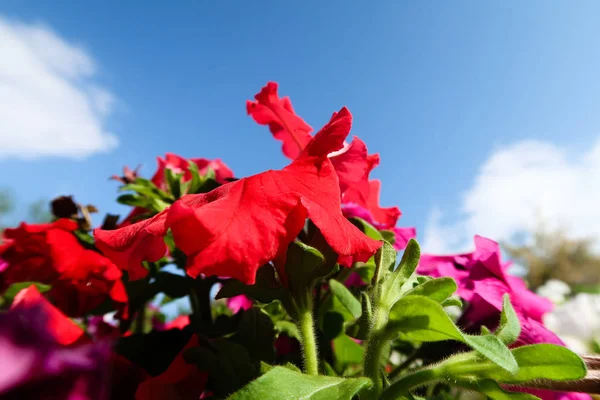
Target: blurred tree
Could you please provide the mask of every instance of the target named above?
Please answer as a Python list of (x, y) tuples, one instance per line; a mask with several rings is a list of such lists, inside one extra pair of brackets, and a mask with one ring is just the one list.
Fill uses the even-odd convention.
[(32, 223), (44, 223), (51, 222), (53, 218), (51, 212), (50, 213), (49, 201), (45, 199), (40, 199), (35, 202), (29, 205), (28, 213), (27, 222)]
[[(14, 216), (12, 215), (15, 209), (15, 204), (14, 197), (11, 191), (7, 189), (0, 189), (0, 234), (4, 228), (14, 225)], [(27, 215), (26, 222), (31, 223), (43, 223), (52, 221), (52, 215), (50, 211), (48, 199), (40, 199), (29, 205)], [(0, 242), (1, 240), (1, 234), (0, 236)]]
[(2, 231), (6, 222), (4, 220), (9, 213), (13, 210), (14, 204), (13, 198), (9, 190), (5, 189), (0, 189), (0, 231)]
[(576, 289), (584, 290), (588, 288), (597, 287), (600, 283), (600, 255), (595, 249), (595, 240), (586, 238), (580, 239), (570, 239), (563, 230), (550, 231), (541, 227), (533, 236), (533, 241), (532, 245), (512, 246), (507, 244), (503, 246), (510, 258), (526, 267), (528, 271), (527, 277), (530, 287), (534, 290), (552, 278), (562, 280)]

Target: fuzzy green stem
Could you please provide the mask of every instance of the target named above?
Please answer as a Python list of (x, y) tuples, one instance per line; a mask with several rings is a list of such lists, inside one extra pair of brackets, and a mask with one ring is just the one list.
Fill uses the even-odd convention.
[(365, 375), (373, 380), (373, 391), (372, 389), (373, 398), (378, 398), (383, 388), (383, 380), (380, 366), (381, 364), (381, 353), (386, 342), (386, 338), (383, 331), (387, 322), (387, 316), (386, 309), (380, 306), (377, 310), (374, 316), (373, 325), (369, 334), (367, 346), (365, 354), (364, 371)]
[(376, 335), (372, 335), (369, 340), (366, 351), (364, 370), (366, 376), (370, 377), (374, 384), (373, 386), (376, 395), (379, 395), (383, 387), (383, 382), (380, 365), (381, 363), (381, 354), (385, 341), (380, 338)]
[(298, 316), (298, 324), (302, 342), (302, 347), (304, 359), (304, 373), (311, 375), (318, 375), (318, 353), (314, 327), (314, 322), (312, 312), (312, 302), (311, 300), (305, 309), (299, 311)]
[(414, 363), (414, 361), (418, 358), (419, 354), (418, 350), (416, 351), (415, 351), (410, 355), (398, 366), (388, 375), (388, 380), (393, 381), (401, 372), (410, 367), (410, 365)]
[(383, 400), (395, 400), (404, 397), (413, 388), (421, 386), (426, 383), (432, 381), (440, 379), (440, 371), (435, 368), (433, 369), (424, 369), (404, 376), (384, 391), (380, 399)]
[(400, 398), (405, 395), (412, 389), (429, 382), (443, 380), (448, 380), (452, 381), (462, 376), (474, 374), (491, 370), (496, 368), (492, 363), (478, 362), (473, 359), (471, 354), (465, 354), (461, 355), (457, 355), (434, 367), (420, 370), (404, 376), (391, 385), (382, 395), (381, 400), (391, 400)]

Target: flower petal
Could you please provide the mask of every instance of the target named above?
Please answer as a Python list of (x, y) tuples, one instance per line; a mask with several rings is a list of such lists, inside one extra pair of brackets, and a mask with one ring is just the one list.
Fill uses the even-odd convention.
[(144, 278), (148, 272), (143, 266), (141, 262), (146, 261), (154, 262), (165, 256), (167, 249), (163, 237), (166, 233), (167, 229), (164, 223), (166, 219), (166, 210), (153, 217), (119, 229), (113, 230), (94, 229), (94, 235), (96, 242), (96, 246), (119, 267), (129, 273), (129, 279), (134, 280)]
[(19, 311), (34, 309), (41, 309), (47, 318), (46, 327), (48, 331), (55, 339), (59, 343), (63, 345), (69, 345), (74, 343), (84, 336), (84, 331), (76, 324), (55, 307), (47, 300), (41, 294), (34, 285), (24, 289), (17, 294), (11, 307), (12, 310)]
[(247, 113), (259, 124), (264, 125), (268, 125), (271, 132), (276, 139), (282, 141), (283, 145), (282, 149), (284, 154), (289, 158), (293, 160), (299, 155), (301, 151), (311, 140), (311, 136), (312, 128), (294, 112), (291, 102), (288, 97), (280, 98), (277, 93), (278, 85), (274, 82), (269, 82), (255, 97), (256, 101), (247, 101)]

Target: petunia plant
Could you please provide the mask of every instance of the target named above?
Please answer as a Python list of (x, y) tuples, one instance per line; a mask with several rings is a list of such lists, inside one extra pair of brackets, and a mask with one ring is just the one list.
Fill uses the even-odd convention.
[(121, 184), (117, 201), (130, 209), (125, 219), (110, 214), (93, 230), (94, 206), (77, 204), (73, 197), (59, 197), (51, 206), (55, 220), (46, 224), (26, 224), (5, 230), (0, 245), (0, 359), (5, 367), (0, 378), (0, 399), (230, 399), (234, 400), (305, 399), (452, 399), (472, 392), (491, 399), (590, 399), (589, 393), (600, 393), (596, 377), (599, 360), (573, 353), (543, 325), (543, 315), (551, 309), (551, 303), (529, 291), (524, 281), (510, 274), (496, 241), (476, 236), (474, 252), (449, 256), (421, 254), (414, 228), (398, 227), (400, 209), (379, 205), (380, 182), (369, 177), (379, 160), (357, 136), (348, 141), (353, 117), (347, 108), (340, 109), (317, 133), (295, 112), (288, 97), (279, 98), (277, 83), (269, 82), (245, 107), (256, 123), (267, 126), (291, 163), (282, 169), (239, 178), (221, 160), (189, 159), (170, 153), (158, 158), (158, 168), (149, 180), (140, 176), (139, 169), (123, 168), (123, 175), (111, 177)]

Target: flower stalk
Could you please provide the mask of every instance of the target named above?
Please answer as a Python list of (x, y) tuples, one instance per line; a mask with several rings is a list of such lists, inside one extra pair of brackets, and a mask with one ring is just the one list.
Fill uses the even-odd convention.
[(310, 375), (318, 375), (318, 351), (314, 327), (314, 321), (312, 311), (312, 307), (309, 307), (299, 312), (298, 319), (298, 325), (302, 341), (302, 347), (304, 363), (304, 372)]

